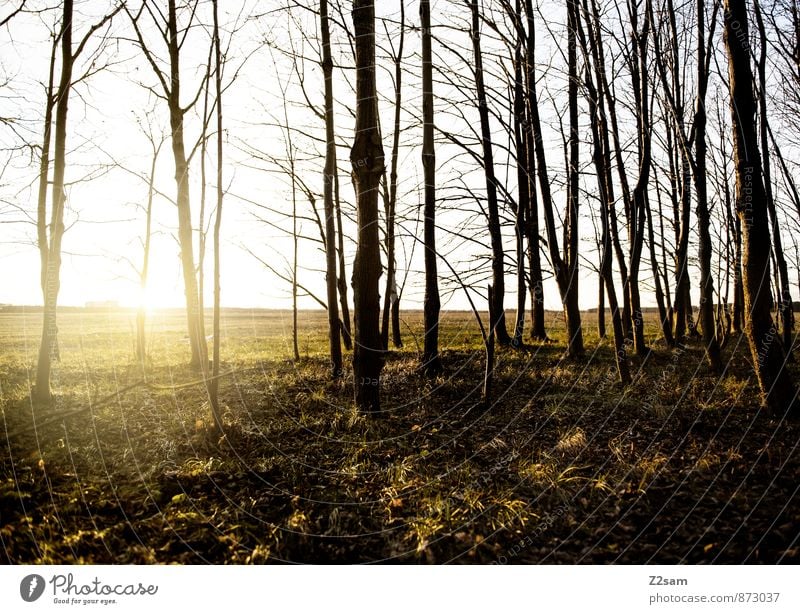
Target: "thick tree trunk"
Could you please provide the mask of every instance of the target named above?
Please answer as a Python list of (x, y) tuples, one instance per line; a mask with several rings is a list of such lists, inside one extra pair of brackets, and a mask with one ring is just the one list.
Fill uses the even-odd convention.
[(492, 276), (493, 300), (489, 306), (490, 316), (490, 327), (495, 330), (498, 344), (507, 345), (512, 342), (506, 327), (504, 305), (505, 288), (504, 273), (504, 259), (497, 193), (497, 182), (494, 169), (492, 141), (487, 98), (485, 90), (480, 37), (480, 17), (477, 0), (470, 0), (471, 20), (470, 34), (473, 42), (477, 104), (479, 113), (483, 160), (487, 193), (488, 227), (491, 241), (492, 259)]
[(326, 277), (331, 376), (338, 379), (343, 373), (340, 324), (337, 303), (336, 235), (334, 203), (334, 177), (337, 172), (333, 101), (333, 63), (331, 55), (328, 0), (320, 0), (320, 16), (322, 55), (322, 67), (324, 79), (326, 150), (323, 184), (323, 194), (325, 215), (326, 253)]
[(430, 17), (430, 0), (420, 0), (420, 19), (422, 31), (422, 76), (423, 134), (422, 161), (424, 173), (424, 244), (425, 248), (424, 345), (422, 360), (422, 367), (427, 376), (436, 376), (443, 370), (439, 356), (438, 340), (440, 301), (438, 282), (435, 215), (436, 211), (435, 191), (436, 187), (436, 165), (434, 145), (434, 113), (432, 63), (432, 41)]
[(384, 169), (384, 155), (379, 131), (375, 68), (375, 13), (374, 0), (353, 0), (352, 17), (354, 26), (356, 75), (356, 117), (355, 136), (350, 156), (356, 193), (358, 235), (352, 282), (354, 292), (355, 328), (355, 344), (353, 360), (356, 407), (363, 412), (374, 413), (380, 411), (380, 377), (383, 355), (380, 333), (380, 312), (379, 279), (381, 274), (380, 243), (378, 228), (378, 192), (380, 179)]
[(764, 282), (770, 279), (770, 233), (766, 192), (762, 178), (761, 156), (755, 127), (756, 111), (750, 56), (747, 7), (745, 3), (734, 0), (725, 0), (725, 40), (729, 61), (729, 78), (736, 178), (737, 213), (741, 221), (743, 253), (743, 278), (745, 327), (754, 367), (762, 395), (762, 403), (781, 413), (796, 403), (797, 390), (786, 368), (786, 357), (781, 339), (771, 317), (769, 284)]
[(71, 93), (73, 61), (72, 48), (72, 32), (73, 0), (65, 0), (63, 8), (61, 39), (61, 73), (56, 97), (54, 154), (53, 163), (52, 206), (50, 229), (50, 236), (44, 280), (44, 299), (42, 336), (38, 357), (36, 379), (32, 394), (33, 398), (42, 402), (49, 402), (51, 395), (50, 380), (52, 363), (57, 345), (57, 302), (60, 285), (61, 247), (64, 230), (64, 212), (66, 200), (65, 186), (66, 150), (66, 136), (69, 98)]

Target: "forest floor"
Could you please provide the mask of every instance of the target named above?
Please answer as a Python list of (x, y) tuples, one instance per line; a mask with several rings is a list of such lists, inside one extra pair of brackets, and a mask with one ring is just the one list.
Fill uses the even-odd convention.
[(36, 312), (0, 312), (0, 563), (112, 563), (413, 562), (436, 563), (800, 563), (800, 424), (761, 412), (745, 339), (735, 336), (725, 348), (726, 374), (721, 379), (707, 371), (698, 341), (671, 351), (649, 330), (653, 351), (645, 363), (633, 358), (635, 382), (624, 389), (617, 383), (610, 340), (597, 338), (595, 314), (584, 314), (587, 357), (579, 363), (564, 359), (563, 326), (559, 314), (547, 314), (552, 343), (534, 343), (521, 350), (498, 348), (494, 402), (487, 408), (479, 404), (484, 362), (479, 333), (471, 314), (444, 312), (441, 336), (445, 374), (431, 383), (418, 373), (421, 314), (403, 313), (405, 348), (389, 352), (382, 376), (383, 414), (377, 419), (354, 413), (351, 376), (336, 384), (327, 378), (325, 314), (307, 311), (300, 314), (300, 361), (291, 360), (291, 319), (288, 313), (226, 309), (223, 319), (221, 396), (227, 435), (219, 442), (209, 436), (209, 409), (203, 385), (186, 365), (189, 351), (181, 311), (157, 312), (150, 317), (150, 356), (146, 386), (133, 355), (133, 313), (89, 310), (64, 310), (59, 322), (61, 360), (52, 373), (56, 398), (51, 407), (33, 406), (29, 396), (42, 317)]

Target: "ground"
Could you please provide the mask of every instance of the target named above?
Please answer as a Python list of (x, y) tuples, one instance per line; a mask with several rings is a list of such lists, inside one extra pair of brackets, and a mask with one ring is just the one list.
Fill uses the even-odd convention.
[(403, 313), (404, 348), (389, 352), (381, 381), (384, 412), (378, 417), (359, 416), (353, 408), (352, 375), (339, 383), (328, 380), (324, 313), (300, 313), (300, 362), (291, 361), (291, 317), (285, 312), (226, 310), (223, 315), (221, 395), (227, 435), (220, 440), (211, 435), (206, 390), (190, 367), (182, 311), (152, 313), (149, 320), (149, 355), (145, 382), (133, 351), (133, 313), (119, 310), (62, 310), (59, 316), (60, 356), (53, 375), (54, 400), (51, 406), (32, 405), (29, 394), (42, 322), (39, 312), (0, 311), (0, 561), (12, 563), (219, 563), (308, 562), (543, 563), (800, 563), (799, 423), (761, 411), (745, 340), (735, 335), (725, 347), (726, 373), (721, 379), (707, 371), (698, 342), (671, 351), (648, 329), (652, 353), (647, 361), (633, 360), (634, 384), (624, 388), (617, 382), (610, 341), (597, 338), (595, 314), (583, 314), (588, 354), (583, 362), (564, 359), (563, 322), (558, 314), (547, 314), (551, 343), (530, 342), (523, 350), (499, 348), (492, 404), (479, 404), (484, 355), (472, 314), (444, 313), (441, 333), (445, 374), (431, 383), (417, 371), (421, 340), (421, 314)]

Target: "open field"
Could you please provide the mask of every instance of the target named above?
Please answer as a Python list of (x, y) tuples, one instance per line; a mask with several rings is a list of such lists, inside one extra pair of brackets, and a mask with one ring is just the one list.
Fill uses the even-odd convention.
[(708, 374), (697, 342), (672, 352), (650, 332), (653, 351), (644, 365), (634, 358), (635, 383), (624, 389), (617, 383), (610, 340), (598, 340), (593, 314), (584, 314), (587, 360), (577, 363), (563, 359), (563, 326), (557, 313), (549, 316), (552, 343), (533, 344), (522, 350), (498, 349), (494, 403), (485, 409), (479, 403), (484, 354), (472, 314), (444, 312), (441, 334), (445, 375), (431, 383), (416, 372), (422, 315), (403, 313), (405, 348), (389, 352), (382, 377), (384, 415), (374, 419), (354, 414), (351, 379), (336, 383), (327, 380), (325, 314), (301, 312), (300, 362), (291, 361), (291, 316), (284, 312), (225, 310), (223, 320), (221, 395), (228, 436), (219, 442), (208, 437), (209, 412), (203, 387), (189, 368), (182, 311), (155, 312), (150, 319), (150, 356), (145, 383), (133, 353), (133, 314), (129, 311), (64, 310), (59, 318), (60, 361), (52, 373), (56, 399), (52, 407), (32, 407), (29, 395), (42, 317), (34, 312), (0, 311), (0, 440), (0, 561), (18, 563), (293, 562), (671, 563), (800, 562), (800, 431), (797, 424), (760, 411), (745, 339), (733, 338), (724, 350), (728, 373), (721, 379)]

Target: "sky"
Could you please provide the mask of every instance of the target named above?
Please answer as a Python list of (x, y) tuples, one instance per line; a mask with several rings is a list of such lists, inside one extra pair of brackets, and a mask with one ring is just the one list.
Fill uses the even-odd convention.
[[(287, 275), (292, 267), (291, 211), (299, 211), (300, 284), (324, 298), (324, 261), (313, 211), (302, 189), (292, 202), (291, 181), (281, 167), (287, 164), (287, 121), (301, 178), (316, 193), (316, 205), (321, 211), (323, 122), (308, 108), (300, 85), (300, 74), (308, 97), (320, 108), (323, 92), (313, 14), (296, 9), (290, 14), (276, 9), (278, 2), (223, 2), (226, 56), (224, 200), (222, 236), (222, 304), (231, 307), (290, 308), (290, 284), (268, 270), (261, 261)], [(149, 281), (143, 296), (139, 288), (147, 181), (154, 145), (168, 136), (165, 104), (152, 93), (158, 82), (131, 38), (130, 22), (120, 13), (103, 36), (94, 36), (81, 59), (81, 70), (109, 63), (108, 67), (75, 86), (70, 105), (67, 164), (68, 196), (60, 304), (77, 306), (94, 301), (116, 301), (125, 306), (180, 307), (184, 302), (176, 233), (175, 183), (169, 140), (163, 143), (156, 166), (153, 238)], [(19, 15), (0, 34), (0, 73), (6, 82), (0, 90), (0, 116), (16, 118), (12, 125), (0, 125), (0, 160), (5, 165), (0, 180), (0, 303), (36, 305), (42, 302), (34, 224), (38, 151), (29, 147), (41, 143), (44, 90), (56, 11)], [(420, 212), (421, 192), (418, 31), (406, 32), (400, 162), (400, 214), (399, 275), (405, 282), (403, 307), (421, 308), (423, 291)], [(480, 244), (439, 231), (439, 246), (461, 274), (483, 288), (489, 276), (488, 241), (481, 229), (485, 222), (470, 199), (452, 200), (467, 185), (481, 191), (482, 175), (454, 146), (441, 144), (437, 151), (441, 227), (458, 229), (469, 238), (480, 237)], [(349, 179), (348, 149), (354, 127), (346, 106), (353, 104), (350, 48), (340, 26), (334, 26), (334, 55), (344, 68), (335, 72), (337, 138), (342, 200), (346, 216), (352, 218), (353, 189)], [(475, 115), (448, 80), (448, 74), (471, 69), (451, 56), (436, 77), (437, 127), (463, 134), (474, 128)], [(389, 154), (392, 128), (393, 68), (384, 50), (398, 42), (396, 3), (377, 3), (378, 14), (396, 21), (385, 30), (379, 25), (379, 88), (385, 151)], [(199, 88), (209, 46), (207, 28), (197, 24), (187, 36), (182, 61), (183, 100), (188, 101)], [(581, 307), (597, 306), (595, 234), (587, 206), (581, 224), (585, 261), (581, 266)], [(469, 46), (468, 34), (454, 29), (465, 24), (465, 13), (453, 13), (455, 4), (438, 0), (432, 6), (437, 32), (446, 40)], [(76, 41), (80, 39), (108, 3), (86, 0), (76, 2)], [(563, 175), (563, 156), (558, 137), (552, 132), (549, 151), (556, 203), (564, 203), (558, 175)], [(541, 86), (546, 120), (555, 121), (559, 100), (548, 98), (550, 89), (559, 90), (561, 77), (553, 70)], [(497, 174), (514, 193), (515, 168), (505, 166), (503, 135), (495, 125)], [(442, 282), (443, 309), (466, 309), (470, 305), (455, 283)], [(191, 164), (193, 218), (197, 227), (201, 193), (199, 151)], [(215, 156), (208, 152), (206, 222), (212, 219), (215, 190)], [(187, 145), (190, 149), (200, 135), (202, 94), (196, 110), (186, 115)], [(561, 52), (542, 32), (540, 58), (544, 65)], [(559, 309), (557, 286), (549, 279), (545, 287), (546, 308)], [(487, 70), (496, 76), (501, 69), (492, 52), (503, 49), (487, 40)], [(347, 263), (352, 265), (354, 224), (351, 218), (345, 224)], [(643, 264), (644, 304), (653, 305), (648, 261)], [(515, 306), (513, 266), (508, 266), (507, 306)], [(558, 41), (561, 16), (543, 9)], [(143, 26), (158, 58), (166, 56), (149, 26)], [(506, 253), (514, 254), (513, 227), (504, 225)], [(411, 25), (418, 22), (416, 3), (408, 3), (406, 18)], [(301, 297), (300, 308), (318, 308), (313, 297)], [(288, 58), (291, 51), (307, 59), (296, 65)], [(208, 7), (201, 3), (201, 22), (207, 19)], [(209, 236), (207, 272), (213, 263)], [(205, 304), (212, 304), (209, 281)], [(446, 50), (435, 50), (445, 62)], [(591, 187), (593, 175), (583, 179)]]

